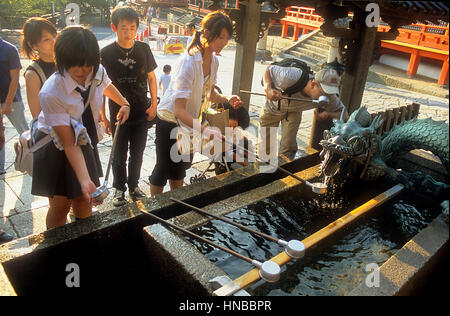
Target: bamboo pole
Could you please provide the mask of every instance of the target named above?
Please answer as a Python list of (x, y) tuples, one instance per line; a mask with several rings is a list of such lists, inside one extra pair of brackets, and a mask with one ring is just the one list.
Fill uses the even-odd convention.
[[(376, 207), (391, 199), (400, 193), (404, 188), (404, 186), (398, 183), (397, 185), (384, 192), (360, 206), (308, 237), (302, 241), (306, 249), (310, 248), (318, 243), (322, 240), (330, 236), (339, 230)], [(228, 296), (233, 294), (237, 291), (252, 284), (260, 279), (258, 269), (252, 269), (252, 270), (215, 291), (214, 294), (218, 296)], [(284, 251), (269, 260), (276, 262), (281, 266), (292, 260)]]

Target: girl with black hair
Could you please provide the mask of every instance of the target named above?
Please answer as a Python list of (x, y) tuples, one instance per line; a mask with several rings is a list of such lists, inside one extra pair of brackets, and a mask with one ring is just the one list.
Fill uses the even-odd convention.
[(57, 29), (49, 20), (37, 17), (27, 19), (23, 26), (22, 32), (23, 36), (22, 41), (22, 54), (27, 57), (32, 61), (24, 74), (26, 85), (26, 89), (28, 104), (32, 117), (35, 118), (39, 115), (41, 108), (38, 96), (40, 90), (46, 80), (55, 72), (54, 49), (54, 45), (57, 34)]
[(96, 205), (91, 196), (100, 184), (99, 179), (102, 175), (102, 171), (97, 148), (98, 139), (97, 134), (97, 123), (104, 95), (112, 99), (121, 106), (116, 119), (124, 123), (129, 115), (129, 104), (112, 83), (106, 72), (100, 64), (100, 52), (96, 37), (90, 30), (82, 26), (70, 26), (63, 29), (56, 39), (54, 50), (57, 70), (44, 84), (39, 94), (39, 99), (42, 110), (38, 117), (38, 130), (34, 136), (37, 143), (45, 137), (49, 141), (34, 153), (33, 163), (32, 194), (51, 198), (46, 220), (47, 228), (65, 225), (67, 215), (71, 206), (77, 219), (89, 217), (92, 213), (92, 205)]
[[(201, 121), (202, 114), (211, 103), (222, 103), (227, 102), (236, 108), (241, 106), (242, 102), (239, 96), (234, 95), (228, 98), (216, 92), (214, 88), (217, 81), (218, 59), (214, 53), (219, 53), (227, 44), (232, 35), (233, 31), (231, 20), (224, 12), (214, 11), (205, 16), (201, 23), (201, 31), (196, 31), (193, 40), (188, 47), (186, 52), (179, 59), (173, 73), (173, 78), (157, 109), (157, 114), (160, 119), (156, 126), (156, 164), (150, 177), (150, 189), (152, 196), (162, 192), (168, 179), (171, 190), (181, 187), (187, 170), (191, 164), (190, 158), (180, 161), (175, 159), (172, 148), (178, 140), (170, 138), (172, 129), (177, 128), (187, 135), (192, 135), (194, 126), (197, 121)], [(207, 137), (221, 139), (222, 135), (217, 130), (201, 125), (201, 133)]]

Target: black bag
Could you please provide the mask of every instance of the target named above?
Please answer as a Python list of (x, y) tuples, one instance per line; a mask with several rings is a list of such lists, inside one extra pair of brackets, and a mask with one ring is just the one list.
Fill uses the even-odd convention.
[(283, 94), (290, 96), (304, 89), (307, 84), (309, 80), (310, 74), (313, 73), (310, 68), (305, 62), (295, 58), (286, 58), (279, 62), (277, 62), (271, 64), (283, 67), (294, 67), (298, 68), (302, 70), (302, 74), (298, 81), (292, 86), (283, 91)]

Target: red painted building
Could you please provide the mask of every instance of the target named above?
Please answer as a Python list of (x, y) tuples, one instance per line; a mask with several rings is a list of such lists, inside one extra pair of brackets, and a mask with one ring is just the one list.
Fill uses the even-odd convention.
[[(421, 58), (427, 58), (438, 62), (442, 62), (441, 72), (438, 81), (438, 85), (447, 85), (449, 81), (449, 25), (444, 26), (419, 24), (412, 24), (398, 29), (400, 34), (394, 41), (382, 41), (381, 46), (381, 53), (394, 52), (400, 52), (409, 54), (410, 58), (407, 74), (411, 76), (416, 75)], [(293, 40), (297, 41), (300, 36), (305, 34), (320, 27), (323, 22), (322, 18), (316, 14), (314, 8), (300, 7), (288, 7), (286, 10), (286, 16), (279, 21), (282, 25), (282, 37), (287, 37), (289, 27), (294, 27)], [(378, 32), (386, 32), (390, 30), (389, 26), (379, 25)]]

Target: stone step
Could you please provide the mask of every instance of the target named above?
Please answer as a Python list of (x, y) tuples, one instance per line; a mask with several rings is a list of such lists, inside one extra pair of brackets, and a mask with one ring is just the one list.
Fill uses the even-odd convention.
[(321, 55), (328, 56), (329, 50), (330, 49), (325, 49), (314, 45), (309, 43), (302, 43), (298, 46), (304, 48), (317, 53)]
[(280, 60), (282, 59), (289, 58), (296, 58), (301, 60), (305, 62), (311, 69), (312, 70), (316, 72), (316, 71), (320, 70), (320, 66), (318, 61), (311, 59), (307, 56), (301, 56), (297, 54), (292, 54), (292, 52), (287, 52), (289, 53), (283, 52), (279, 54)]
[(326, 37), (322, 37), (318, 35), (320, 33), (318, 33), (314, 35), (307, 40), (314, 40), (323, 44), (327, 44), (328, 46), (330, 39), (331, 38)]
[(324, 59), (327, 59), (328, 53), (327, 51), (326, 54), (318, 53), (307, 48), (300, 47), (296, 47), (296, 48), (292, 50), (292, 52), (296, 52), (300, 54), (301, 55), (307, 56), (315, 60), (320, 61)]
[(330, 45), (328, 44), (330, 43), (324, 43), (315, 39), (315, 37), (313, 37), (303, 42), (303, 43), (314, 46), (324, 49), (328, 50)]

